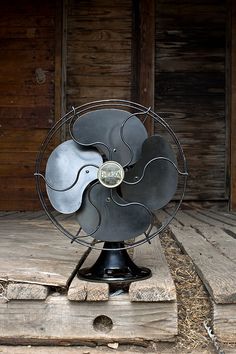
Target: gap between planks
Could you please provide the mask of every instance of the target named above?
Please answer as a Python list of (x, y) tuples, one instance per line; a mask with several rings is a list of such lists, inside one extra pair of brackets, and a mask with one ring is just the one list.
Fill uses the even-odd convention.
[[(216, 304), (223, 303), (236, 303), (236, 263), (231, 260), (232, 259), (227, 258), (203, 236), (193, 228), (189, 227), (180, 227), (170, 226), (171, 231), (181, 248), (189, 255), (193, 262), (199, 275)], [(205, 229), (202, 229), (204, 235), (206, 235)]]
[[(176, 301), (176, 289), (172, 278), (158, 237), (154, 237), (150, 246), (148, 243), (143, 244), (142, 247), (135, 247), (133, 258), (135, 263), (139, 266), (144, 266), (149, 267), (152, 271), (152, 277), (148, 279), (140, 281), (132, 282), (129, 287), (129, 293), (130, 301), (154, 302), (169, 301)], [(101, 283), (89, 282), (81, 280), (77, 277), (75, 277), (70, 286), (68, 292), (68, 298), (73, 301), (107, 301), (109, 298), (109, 287), (107, 283)], [(82, 267), (90, 267), (96, 260), (98, 256), (98, 251), (92, 250)]]

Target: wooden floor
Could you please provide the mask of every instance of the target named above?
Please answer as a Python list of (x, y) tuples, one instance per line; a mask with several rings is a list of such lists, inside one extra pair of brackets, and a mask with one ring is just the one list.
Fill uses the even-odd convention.
[[(177, 313), (176, 290), (158, 238), (153, 239), (151, 247), (147, 244), (134, 249), (134, 258), (137, 263), (152, 268), (153, 278), (140, 282), (131, 283), (128, 293), (119, 290), (115, 292), (105, 283), (89, 283), (80, 280), (75, 276), (79, 261), (86, 251), (85, 247), (71, 244), (69, 240), (58, 232), (45, 217), (43, 212), (31, 213), (12, 213), (0, 213), (0, 279), (3, 285), (0, 294), (0, 343), (30, 343), (45, 344), (64, 343), (77, 344), (89, 342), (102, 343), (114, 341), (136, 343), (150, 340), (161, 341), (173, 341), (177, 333)], [(205, 285), (212, 300), (214, 332), (219, 340), (225, 342), (236, 342), (236, 215), (210, 210), (185, 210), (179, 212), (170, 226), (171, 232), (183, 251), (191, 257), (198, 273)], [(86, 259), (83, 267), (92, 264), (99, 254), (93, 250)]]
[(212, 210), (186, 210), (178, 212), (175, 220), (169, 225), (173, 235), (182, 250), (190, 256), (195, 265), (196, 270), (206, 287), (212, 300), (213, 308), (213, 321), (214, 331), (220, 341), (236, 343), (236, 214), (223, 212), (219, 212)]
[[(149, 266), (152, 270), (152, 278), (131, 284), (127, 293), (122, 288), (114, 290), (104, 283), (93, 283), (79, 280), (76, 275), (78, 264), (86, 249), (76, 244), (71, 244), (69, 240), (58, 232), (45, 217), (43, 213), (1, 213), (0, 218), (0, 279), (6, 289), (0, 298), (0, 343), (11, 343), (53, 344), (68, 343), (68, 344), (117, 342), (134, 343), (138, 344), (147, 341), (173, 341), (177, 333), (177, 307), (175, 286), (173, 281), (158, 238), (154, 240), (151, 247), (146, 243), (140, 253), (140, 248), (135, 248), (133, 256), (138, 264)], [(98, 256), (99, 251), (91, 251), (82, 266), (92, 265)], [(72, 222), (66, 220), (67, 226), (74, 227)]]

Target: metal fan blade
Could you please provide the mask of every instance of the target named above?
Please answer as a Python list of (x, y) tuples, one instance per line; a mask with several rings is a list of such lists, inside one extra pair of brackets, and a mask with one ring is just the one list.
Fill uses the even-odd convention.
[[(123, 110), (113, 109), (102, 109), (86, 113), (78, 118), (73, 125), (73, 135), (79, 143), (86, 146), (93, 145), (97, 147), (109, 160), (117, 161), (123, 166), (133, 164), (139, 159), (143, 142), (144, 142), (147, 137), (147, 133), (145, 128), (139, 119), (135, 116), (130, 117), (131, 113)], [(125, 123), (122, 130), (121, 128), (124, 121)], [(110, 155), (109, 151), (106, 146), (108, 146), (110, 150)]]
[[(91, 189), (86, 191), (83, 197), (83, 202), (81, 207), (77, 214), (77, 220), (84, 231), (88, 234), (94, 233), (91, 236), (98, 240), (114, 242), (123, 241), (138, 236), (147, 230), (151, 222), (151, 216), (147, 209), (141, 205), (137, 204), (128, 205), (114, 190), (113, 198), (111, 199), (110, 190), (99, 184), (95, 184)], [(114, 199), (118, 203), (123, 205), (121, 206), (117, 205), (113, 200)]]
[(130, 185), (123, 182), (121, 185), (121, 192), (124, 199), (128, 201), (134, 201), (142, 203), (152, 210), (160, 209), (168, 203), (176, 192), (178, 180), (178, 173), (173, 164), (163, 159), (155, 160), (148, 164), (149, 161), (155, 158), (162, 157), (169, 159), (176, 165), (177, 164), (175, 155), (169, 143), (162, 137), (158, 135), (153, 135), (144, 142), (142, 149), (142, 154), (140, 160), (129, 170), (125, 174), (124, 180), (130, 182), (137, 182), (139, 183)]
[[(46, 188), (49, 199), (53, 207), (58, 211), (65, 214), (72, 213), (79, 209), (82, 201), (82, 196), (85, 189), (91, 181), (94, 181), (97, 177), (98, 168), (90, 165), (95, 165), (100, 166), (103, 161), (99, 153), (94, 149), (89, 150), (76, 144), (73, 140), (69, 140), (64, 142), (55, 148), (49, 157), (46, 167), (46, 172), (45, 174), (46, 180), (50, 186), (58, 190), (54, 190), (47, 185)], [(57, 191), (59, 190), (63, 190), (69, 188), (67, 191)], [(83, 166), (87, 166), (84, 169)]]

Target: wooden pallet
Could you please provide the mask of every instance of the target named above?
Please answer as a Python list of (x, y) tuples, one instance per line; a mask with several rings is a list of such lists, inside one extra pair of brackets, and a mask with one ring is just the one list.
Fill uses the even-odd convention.
[[(75, 275), (78, 262), (84, 253), (86, 249), (70, 243), (66, 238), (61, 236), (45, 218), (42, 214), (25, 213), (21, 214), (10, 213), (0, 215), (1, 228), (0, 233), (0, 279), (6, 283), (6, 292), (0, 298), (0, 343), (11, 344), (15, 343), (42, 344), (78, 344), (90, 342), (101, 343), (115, 342), (139, 344), (148, 341), (173, 341), (177, 333), (177, 312), (176, 291), (159, 240), (155, 239), (151, 246), (147, 244), (134, 250), (135, 261), (140, 265), (150, 266), (153, 274), (152, 278), (130, 284), (128, 292), (122, 292), (122, 288), (112, 294), (108, 284), (86, 282), (78, 279)], [(85, 261), (84, 266), (92, 264), (98, 255), (97, 251), (92, 251)]]
[(180, 246), (191, 258), (195, 265), (197, 271), (208, 291), (212, 299), (214, 332), (220, 341), (232, 343), (236, 342), (236, 214), (232, 214), (210, 210), (189, 211), (187, 210), (178, 213), (173, 224), (170, 227), (175, 238)]

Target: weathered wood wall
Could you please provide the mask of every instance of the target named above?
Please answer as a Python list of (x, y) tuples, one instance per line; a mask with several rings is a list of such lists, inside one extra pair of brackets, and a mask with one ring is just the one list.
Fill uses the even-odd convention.
[[(24, 0), (20, 1), (14, 0), (9, 1), (3, 0), (0, 4), (0, 43), (1, 47), (0, 66), (0, 186), (0, 210), (16, 210), (36, 208), (39, 204), (35, 189), (35, 182), (33, 177), (36, 153), (48, 129), (54, 121), (54, 59), (55, 37), (55, 15), (56, 1), (37, 0), (33, 1)], [(45, 74), (45, 82), (39, 83), (36, 77), (36, 69), (42, 69)]]
[(180, 139), (186, 153), (190, 174), (186, 196), (187, 199), (208, 200), (228, 199), (228, 194), (226, 184), (226, 158), (227, 154), (226, 131), (225, 102), (225, 67), (226, 35), (225, 31), (226, 25), (226, 1), (218, 0), (157, 0), (156, 5), (156, 47), (155, 80), (156, 84), (155, 91), (155, 106), (157, 111), (168, 111), (169, 113), (163, 114)]
[(230, 54), (228, 57), (228, 66), (227, 70), (228, 78), (227, 82), (229, 90), (230, 95), (228, 97), (229, 109), (229, 113), (231, 117), (230, 126), (230, 152), (231, 156), (230, 165), (230, 205), (231, 209), (236, 210), (236, 137), (236, 76), (236, 3), (233, 1), (231, 1), (231, 13), (230, 20), (228, 26), (229, 41), (227, 43), (230, 49)]
[(95, 0), (91, 1), (83, 0), (79, 1), (75, 0), (70, 0), (68, 7), (67, 48), (67, 106), (75, 106), (95, 100), (111, 98), (130, 99), (132, 92), (132, 78), (131, 61), (132, 39), (132, 0), (115, 0), (111, 1), (103, 0)]
[[(155, 110), (159, 112), (166, 111), (162, 115), (170, 123), (184, 147), (188, 162), (190, 175), (186, 199), (193, 200), (228, 200), (227, 173), (227, 126), (225, 98), (226, 48), (226, 1), (214, 0), (158, 0), (156, 4), (155, 73)], [(61, 62), (56, 59), (60, 55), (59, 38), (55, 39), (56, 33), (61, 35), (60, 24), (55, 25), (56, 10), (61, 2), (57, 0), (48, 2), (44, 0), (31, 2), (28, 0), (8, 2), (4, 0), (1, 4), (0, 40), (3, 54), (0, 59), (0, 96), (0, 209), (33, 209), (39, 206), (34, 184), (33, 172), (36, 153), (43, 138), (54, 120), (55, 97), (59, 97), (60, 81), (55, 86), (55, 61), (58, 70)], [(136, 60), (137, 48), (136, 42), (138, 34), (134, 26), (134, 10), (137, 6), (136, 0), (80, 0), (68, 0), (67, 21), (67, 36), (65, 47), (67, 65), (66, 70), (67, 79), (65, 89), (67, 96), (67, 108), (95, 100), (109, 98), (134, 99), (137, 92), (137, 64), (142, 65)], [(38, 67), (45, 71), (46, 81), (42, 84), (37, 83), (35, 71)]]

